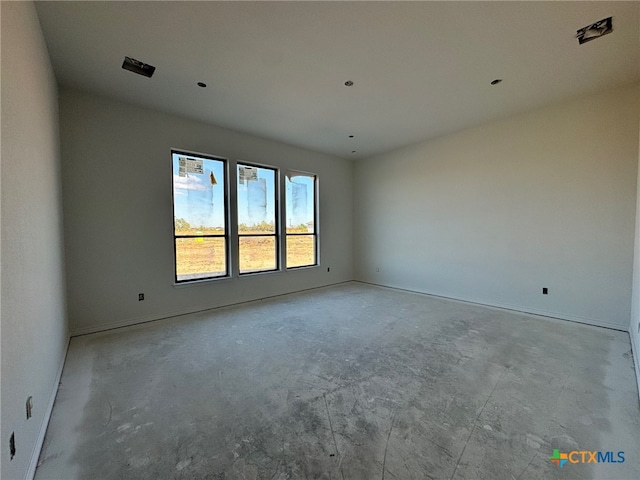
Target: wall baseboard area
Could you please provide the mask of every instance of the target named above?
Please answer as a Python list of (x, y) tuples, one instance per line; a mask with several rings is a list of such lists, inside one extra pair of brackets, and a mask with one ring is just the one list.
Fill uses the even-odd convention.
[(637, 331), (634, 327), (630, 327), (629, 332), (631, 345), (632, 349), (632, 353), (634, 364), (634, 370), (635, 370), (638, 389), (639, 400), (640, 402), (640, 336)]
[(220, 309), (255, 302), (257, 302), (286, 295), (324, 288), (351, 282), (351, 280), (347, 280), (319, 286), (315, 287), (302, 289), (255, 299), (237, 302), (231, 302), (227, 304), (209, 305), (196, 306), (188, 311), (176, 311), (166, 312), (132, 318), (100, 325), (70, 330), (70, 337), (74, 337), (137, 325), (165, 319)]
[(515, 305), (491, 302), (475, 299), (467, 299), (440, 295), (424, 291), (413, 290), (400, 287), (373, 283), (364, 281), (356, 280), (358, 282), (375, 286), (435, 297), (439, 298), (482, 306), (507, 310), (521, 313), (553, 318), (562, 320), (566, 320), (587, 325), (627, 332), (628, 330), (619, 326), (619, 325), (596, 319), (588, 318), (575, 315), (560, 313), (532, 308), (527, 308)]
[(35, 442), (27, 472), (25, 476), (25, 480), (33, 480), (35, 475), (36, 470), (46, 434), (57, 394), (63, 370), (69, 349), (70, 341), (68, 337), (64, 353), (62, 356), (58, 370), (45, 413), (36, 442)]

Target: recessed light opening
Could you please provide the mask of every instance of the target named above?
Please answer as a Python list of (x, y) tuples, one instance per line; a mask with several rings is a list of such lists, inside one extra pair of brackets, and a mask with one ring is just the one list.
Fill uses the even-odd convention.
[(349, 135), (349, 138), (354, 138), (354, 135)]
[(491, 80), (491, 85), (496, 85), (502, 82), (502, 79), (496, 79), (492, 81)]
[(348, 87), (355, 85), (354, 84), (354, 82), (350, 80), (348, 80), (343, 84)]
[(202, 82), (198, 82), (197, 84), (199, 87), (206, 88), (207, 86), (208, 85)]

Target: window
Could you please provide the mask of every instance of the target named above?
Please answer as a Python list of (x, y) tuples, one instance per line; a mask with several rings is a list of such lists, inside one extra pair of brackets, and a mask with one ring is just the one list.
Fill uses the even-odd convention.
[(317, 261), (316, 201), (316, 175), (294, 172), (288, 172), (286, 178), (286, 268), (292, 268), (316, 265)]
[(175, 283), (204, 279), (229, 276), (228, 253), (229, 242), (227, 228), (226, 159), (210, 157), (172, 150), (175, 266)]
[(243, 164), (237, 164), (237, 204), (239, 260), (239, 274), (277, 270), (279, 245), (277, 231), (276, 185), (277, 171), (272, 168), (254, 166)]
[(175, 283), (182, 283), (256, 273), (278, 271), (283, 267), (291, 269), (318, 265), (317, 200), (317, 177), (313, 174), (290, 171), (283, 175), (277, 168), (173, 149), (172, 160)]

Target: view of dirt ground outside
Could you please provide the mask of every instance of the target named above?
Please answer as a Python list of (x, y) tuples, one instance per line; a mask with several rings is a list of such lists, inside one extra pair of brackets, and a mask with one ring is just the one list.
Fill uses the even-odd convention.
[[(215, 233), (224, 235), (223, 231), (201, 230), (197, 229), (181, 230), (176, 230), (176, 235), (194, 235), (194, 238), (176, 238), (176, 260), (177, 280), (180, 281), (214, 277), (226, 275), (225, 237), (199, 237), (195, 235), (199, 235)], [(262, 271), (274, 269), (277, 253), (274, 237), (240, 237), (240, 271)], [(315, 239), (314, 235), (287, 236), (287, 246), (286, 265), (290, 268), (315, 264)], [(287, 229), (287, 232), (306, 233), (301, 229)], [(256, 231), (250, 230), (246, 234), (257, 233)]]

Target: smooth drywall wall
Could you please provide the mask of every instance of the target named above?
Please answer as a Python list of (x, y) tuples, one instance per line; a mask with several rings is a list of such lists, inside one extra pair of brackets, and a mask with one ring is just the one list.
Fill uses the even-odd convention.
[[(68, 341), (65, 306), (62, 212), (58, 126), (57, 88), (34, 6), (31, 2), (1, 2), (1, 256), (1, 389), (1, 479), (22, 479), (32, 475), (57, 386), (57, 380)], [(11, 461), (9, 454), (9, 437), (15, 431), (16, 455)], [(26, 420), (26, 402), (28, 395), (33, 397), (33, 417)]]
[[(268, 297), (294, 291), (322, 286), (352, 279), (352, 162), (300, 149), (221, 128), (75, 91), (62, 91), (60, 95), (61, 140), (69, 318), (71, 335)], [(320, 267), (218, 280), (184, 287), (173, 286), (174, 273), (171, 147), (239, 160), (316, 173), (319, 179)], [(145, 301), (138, 301), (138, 293), (145, 293)]]
[[(634, 356), (635, 368), (639, 394), (640, 394), (640, 366), (639, 362), (640, 348), (640, 128), (638, 134), (638, 184), (636, 210), (636, 221), (633, 278), (631, 318), (629, 329)], [(640, 117), (640, 100), (637, 105)]]
[[(367, 282), (628, 330), (630, 315), (638, 155), (638, 105), (639, 89), (637, 85), (582, 98), (432, 140), (371, 159), (358, 161), (354, 170), (355, 278)], [(542, 295), (542, 287), (548, 288), (548, 295)]]

